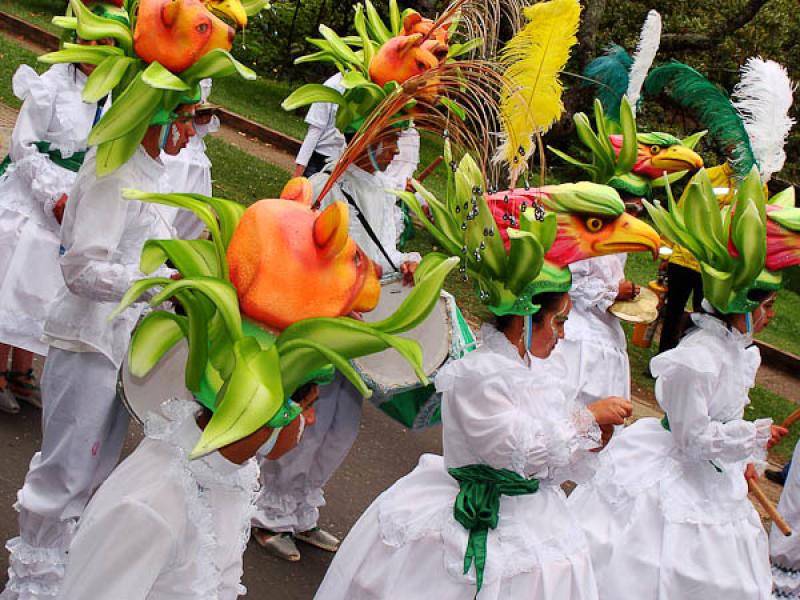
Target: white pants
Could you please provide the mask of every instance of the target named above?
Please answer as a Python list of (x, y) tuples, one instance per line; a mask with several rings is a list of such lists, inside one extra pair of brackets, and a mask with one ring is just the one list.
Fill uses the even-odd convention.
[(65, 553), (71, 541), (77, 521), (95, 489), (107, 478), (118, 462), (127, 432), (128, 414), (116, 397), (117, 367), (100, 353), (66, 351), (51, 346), (41, 381), (43, 406), (42, 425), (42, 449), (33, 456), (23, 487), (18, 493), (20, 536), (9, 541), (7, 547), (11, 554), (8, 583), (1, 600), (29, 600), (54, 597), (64, 573)]
[(319, 516), (319, 507), (324, 505), (323, 487), (345, 459), (356, 439), (360, 424), (363, 397), (342, 375), (337, 374), (332, 383), (321, 388), (320, 396), (315, 405), (316, 421), (304, 434), (298, 446), (276, 461), (261, 459), (261, 492), (256, 501), (256, 511), (252, 520), (253, 525), (273, 531), (294, 533), (306, 531), (316, 526)]

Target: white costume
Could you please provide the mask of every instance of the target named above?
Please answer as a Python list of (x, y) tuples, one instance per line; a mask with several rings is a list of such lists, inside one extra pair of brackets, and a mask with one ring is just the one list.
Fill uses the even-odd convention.
[[(62, 229), (63, 255), (60, 260), (66, 286), (57, 294), (44, 329), (51, 347), (42, 378), (43, 412), (42, 450), (34, 455), (22, 489), (17, 493), (21, 535), (7, 543), (10, 554), (9, 580), (2, 600), (54, 597), (63, 572), (65, 552), (72, 537), (76, 519), (81, 515), (94, 489), (103, 482), (118, 461), (127, 430), (128, 415), (116, 396), (117, 372), (125, 354), (131, 334), (144, 305), (136, 304), (109, 323), (108, 316), (133, 282), (145, 276), (139, 270), (140, 253), (145, 240), (169, 237), (169, 229), (153, 204), (124, 200), (120, 190), (127, 188), (155, 191), (164, 168), (139, 147), (133, 157), (114, 173), (97, 179), (95, 150), (90, 151), (80, 172), (65, 213)], [(162, 267), (157, 275), (168, 276), (174, 271)]]
[(558, 366), (564, 373), (565, 392), (586, 405), (610, 396), (630, 397), (630, 369), (624, 332), (619, 320), (607, 310), (614, 302), (618, 293), (620, 279), (624, 279), (624, 268), (627, 257), (623, 253), (586, 259), (569, 265), (573, 282), (569, 294), (574, 306), (565, 325), (565, 338), (559, 342), (548, 361)]
[(484, 343), (478, 350), (443, 368), (436, 379), (436, 387), (442, 394), (444, 457), (424, 455), (415, 469), (377, 498), (351, 530), (329, 569), (315, 597), (320, 600), (387, 600), (412, 599), (463, 600), (476, 596), (475, 566), (463, 574), (469, 531), (454, 519), (454, 505), (460, 486), (446, 469), (478, 464), (511, 471), (523, 477), (539, 479), (540, 487), (534, 494), (500, 497), (498, 526), (488, 531), (484, 580), (477, 600), (515, 600), (522, 597), (543, 600), (596, 599), (597, 595), (588, 547), (580, 528), (570, 514), (560, 485), (565, 479), (580, 480), (590, 475), (597, 456), (587, 451), (598, 446), (600, 431), (590, 412), (576, 404), (567, 402), (553, 379), (528, 367), (504, 334), (485, 324), (480, 332)]
[(46, 356), (48, 346), (41, 339), (48, 309), (64, 281), (58, 265), (60, 227), (53, 213), (53, 207), (63, 194), (68, 194), (77, 174), (57, 164), (36, 146), (36, 142), (48, 142), (50, 151), (58, 151), (66, 160), (87, 149), (87, 137), (93, 123), (98, 105), (84, 103), (80, 97), (87, 77), (73, 65), (60, 64), (52, 67), (40, 77), (30, 66), (22, 65), (12, 79), (13, 93), (24, 102), (11, 137), (9, 156), (12, 161), (0, 182), (0, 342)]
[[(175, 157), (162, 151), (160, 158), (165, 168), (160, 189), (161, 193), (194, 193), (212, 197), (211, 162), (206, 153), (205, 136), (219, 130), (219, 119), (215, 114), (207, 124), (195, 124), (196, 135), (192, 136), (185, 147)], [(204, 223), (191, 211), (160, 205), (160, 209), (175, 213), (173, 222), (177, 239), (197, 239), (205, 229)], [(211, 92), (212, 79), (205, 79), (200, 82), (202, 104), (206, 102)]]
[(747, 464), (764, 460), (772, 420), (746, 421), (742, 418), (761, 358), (750, 337), (734, 331), (712, 315), (693, 315), (697, 329), (686, 336), (676, 348), (652, 359), (650, 367), (656, 378), (656, 396), (668, 419), (669, 432), (656, 418), (642, 419), (613, 438), (600, 457), (600, 467), (592, 481), (579, 487), (570, 497), (569, 504), (589, 540), (601, 600), (715, 599), (736, 600), (765, 600), (770, 597), (771, 583), (767, 538), (757, 513), (748, 498), (744, 471)]
[(189, 461), (188, 456), (202, 433), (195, 421), (198, 406), (192, 402), (174, 400), (164, 404), (165, 418), (151, 413), (146, 426), (147, 436), (130, 457), (120, 464), (97, 492), (83, 514), (69, 552), (69, 560), (59, 600), (233, 600), (247, 592), (240, 584), (242, 572), (242, 556), (248, 542), (253, 498), (257, 488), (258, 466), (252, 459), (240, 466), (230, 462), (217, 452)]
[(773, 523), (769, 537), (772, 566), (773, 586), (773, 598), (778, 599), (800, 600), (800, 442), (795, 448), (790, 469), (784, 486), (778, 506), (778, 511), (784, 518), (792, 529), (793, 534), (787, 538)]
[[(335, 126), (338, 105), (331, 103), (317, 102), (310, 106), (305, 119), (308, 129), (303, 142), (295, 160), (296, 164), (308, 166), (313, 153), (317, 153), (326, 158), (328, 162), (336, 161), (344, 150), (346, 143), (344, 135)], [(336, 73), (322, 84), (343, 93), (345, 89), (341, 82), (343, 77), (342, 73)]]
[[(273, 531), (298, 533), (306, 531), (316, 526), (319, 514), (319, 507), (324, 505), (323, 487), (346, 457), (358, 434), (363, 400), (361, 395), (342, 375), (337, 375), (332, 384), (320, 387), (320, 396), (316, 404), (316, 422), (303, 437), (296, 448), (278, 460), (261, 460), (262, 492), (257, 501), (257, 511), (252, 525)], [(335, 184), (322, 203), (323, 208), (336, 200), (347, 202), (342, 190), (347, 192), (361, 209), (387, 252), (397, 267), (404, 261), (420, 261), (418, 253), (400, 253), (396, 248), (397, 235), (393, 196), (382, 192), (388, 186), (382, 173), (370, 174), (352, 164), (347, 171)], [(356, 209), (350, 205), (350, 235), (371, 259), (382, 266), (385, 274), (392, 272), (392, 267), (369, 237), (356, 216)], [(311, 178), (316, 197), (327, 179), (327, 174), (318, 174)]]

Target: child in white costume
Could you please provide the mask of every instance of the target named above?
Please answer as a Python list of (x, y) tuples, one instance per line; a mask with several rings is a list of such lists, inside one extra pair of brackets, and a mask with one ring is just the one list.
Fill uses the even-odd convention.
[(70, 191), (87, 147), (87, 138), (97, 111), (97, 104), (82, 102), (81, 95), (87, 76), (83, 70), (86, 66), (59, 63), (40, 76), (30, 66), (22, 65), (12, 79), (13, 92), (23, 103), (11, 139), (8, 167), (0, 180), (0, 372), (0, 394), (4, 395), (2, 406), (10, 413), (20, 409), (6, 387), (5, 372), (10, 350), (14, 347), (10, 388), (21, 377), (33, 384), (30, 353), (47, 355), (47, 344), (41, 340), (47, 312), (63, 281), (58, 264), (60, 219), (54, 211), (59, 200)]
[(800, 600), (800, 543), (798, 539), (800, 527), (800, 442), (795, 448), (790, 469), (778, 505), (778, 511), (785, 519), (793, 531), (792, 535), (787, 537), (773, 524), (769, 537), (773, 584), (773, 599)]
[[(696, 328), (677, 347), (654, 358), (649, 366), (656, 379), (656, 398), (666, 414), (665, 419), (644, 418), (614, 437), (602, 455), (600, 468), (590, 483), (579, 486), (568, 501), (589, 540), (601, 599), (722, 598), (729, 600), (767, 600), (772, 588), (766, 535), (748, 496), (744, 469), (765, 459), (767, 446), (779, 440), (786, 430), (773, 427), (771, 419), (743, 420), (743, 416), (760, 362), (759, 350), (752, 345), (752, 336), (768, 324), (781, 274), (772, 271), (783, 267), (773, 254), (758, 253), (779, 247), (779, 239), (766, 240), (767, 233), (777, 236), (778, 226), (764, 219), (764, 192), (755, 169), (738, 188), (730, 231), (722, 226), (723, 215), (706, 172), (702, 170), (688, 185), (686, 206), (700, 204), (709, 218), (702, 223), (683, 215), (683, 207), (673, 207), (674, 212), (646, 205), (657, 224), (684, 247), (694, 247), (703, 266), (706, 314), (693, 315)], [(752, 252), (728, 255), (729, 248), (741, 247), (748, 240)], [(790, 247), (798, 245), (797, 235), (788, 235)], [(721, 269), (715, 270), (705, 264), (712, 259)], [(724, 251), (727, 263), (716, 262)], [(677, 231), (672, 225), (686, 223)]]
[(586, 259), (569, 265), (574, 281), (569, 293), (573, 303), (573, 309), (565, 328), (565, 338), (554, 351), (550, 361), (556, 361), (565, 370), (564, 381), (565, 391), (584, 405), (609, 396), (630, 397), (630, 371), (625, 334), (619, 320), (607, 310), (619, 297), (624, 297), (628, 289), (634, 289), (630, 282), (625, 282), (624, 269), (627, 256), (623, 253)]
[[(363, 397), (346, 379), (338, 375), (331, 384), (321, 387), (315, 427), (301, 442), (296, 450), (278, 461), (263, 461), (261, 465), (262, 492), (257, 501), (257, 511), (252, 522), (255, 528), (283, 534), (272, 538), (264, 537), (262, 543), (271, 541), (269, 545), (279, 544), (278, 555), (289, 560), (299, 560), (300, 554), (291, 539), (291, 535), (327, 550), (336, 550), (339, 542), (334, 536), (317, 528), (320, 507), (324, 505), (324, 486), (345, 459), (357, 437), (361, 417)], [(398, 236), (394, 197), (382, 190), (391, 188), (381, 170), (369, 172), (353, 164), (334, 185), (322, 203), (323, 208), (338, 200), (348, 204), (350, 211), (350, 235), (372, 261), (380, 265), (385, 274), (393, 272), (395, 266), (407, 274), (420, 259), (419, 253), (402, 253), (395, 248)], [(356, 215), (356, 208), (349, 204), (345, 192), (355, 202), (378, 238), (388, 258), (370, 237)], [(311, 178), (316, 196), (328, 178), (327, 174), (319, 174)], [(395, 152), (390, 147), (377, 159), (384, 168)]]
[[(162, 151), (161, 159), (165, 167), (165, 172), (162, 180), (161, 191), (165, 193), (175, 192), (180, 193), (195, 193), (207, 196), (212, 196), (211, 162), (206, 153), (205, 136), (219, 130), (219, 118), (213, 114), (206, 123), (195, 122), (196, 135), (190, 139), (186, 147), (174, 156)], [(176, 208), (173, 223), (177, 239), (196, 239), (203, 233), (205, 226), (201, 220), (188, 210)], [(201, 94), (201, 103), (206, 103), (211, 92), (212, 79), (205, 79), (200, 82)], [(161, 210), (170, 208), (165, 206)]]

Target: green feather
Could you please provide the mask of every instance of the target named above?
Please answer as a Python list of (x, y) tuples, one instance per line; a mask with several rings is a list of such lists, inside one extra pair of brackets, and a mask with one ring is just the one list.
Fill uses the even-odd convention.
[(664, 92), (675, 102), (693, 112), (696, 119), (708, 129), (711, 137), (727, 155), (737, 176), (741, 178), (747, 175), (756, 162), (743, 121), (726, 93), (697, 71), (682, 63), (675, 62), (655, 68), (648, 76), (645, 82), (645, 93), (653, 97)]
[(627, 90), (629, 82), (629, 70), (634, 61), (623, 47), (612, 43), (606, 47), (603, 55), (590, 62), (584, 70), (583, 75), (590, 80), (587, 85), (593, 85), (596, 89), (595, 96), (602, 104), (608, 117), (619, 123), (620, 109), (620, 103)]

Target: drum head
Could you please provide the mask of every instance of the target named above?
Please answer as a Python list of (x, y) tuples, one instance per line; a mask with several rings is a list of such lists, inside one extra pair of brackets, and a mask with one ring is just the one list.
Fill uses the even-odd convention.
[[(423, 368), (426, 375), (430, 376), (448, 359), (451, 346), (451, 336), (450, 319), (446, 299), (440, 297), (428, 318), (415, 328), (398, 335), (420, 342), (423, 354)], [(370, 378), (379, 388), (387, 390), (394, 388), (418, 385), (419, 381), (410, 365), (393, 348), (382, 352), (352, 360), (356, 367)], [(376, 309), (364, 315), (364, 321), (369, 322), (380, 321), (390, 316), (399, 306), (411, 291), (411, 287), (405, 286), (399, 281), (392, 281), (382, 286), (380, 301)]]
[(616, 301), (608, 310), (618, 318), (625, 321), (633, 323), (652, 323), (658, 316), (658, 309), (659, 299), (655, 292), (646, 287), (642, 287), (639, 294), (632, 300), (628, 301)]
[(160, 360), (147, 376), (140, 378), (133, 375), (129, 372), (127, 356), (121, 367), (118, 382), (118, 391), (120, 398), (136, 421), (143, 424), (149, 412), (160, 413), (161, 404), (172, 398), (193, 400), (192, 393), (184, 386), (184, 378), (185, 366), (188, 355), (188, 347), (185, 340), (181, 340)]

